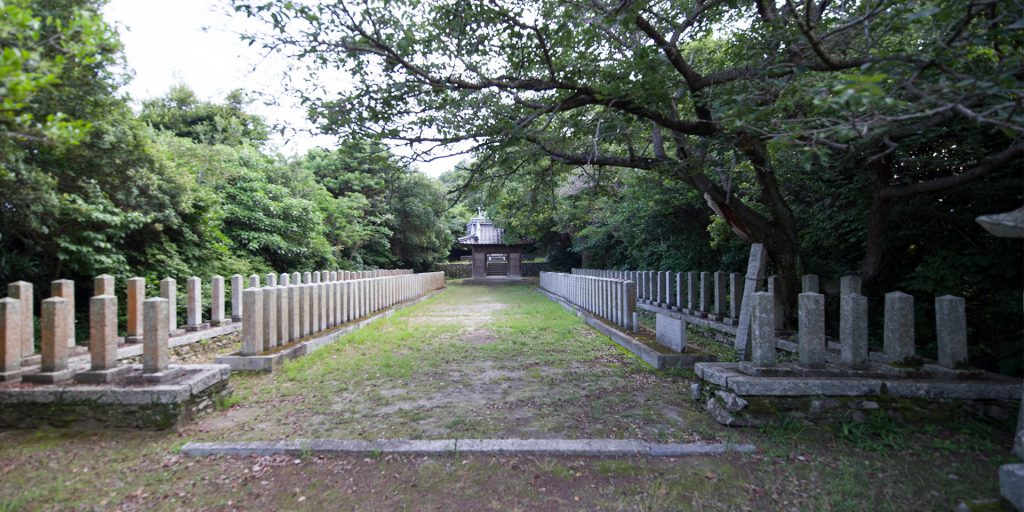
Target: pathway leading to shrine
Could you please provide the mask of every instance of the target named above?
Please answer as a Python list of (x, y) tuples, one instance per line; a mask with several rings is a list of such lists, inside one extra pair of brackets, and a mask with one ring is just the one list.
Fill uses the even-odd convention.
[[(688, 397), (691, 375), (656, 373), (529, 286), (473, 287), (454, 284), (444, 293), (341, 339), (338, 343), (289, 364), (274, 375), (232, 375), (237, 398), (179, 432), (22, 430), (0, 431), (0, 510), (468, 510), (637, 510), (642, 511), (721, 510), (951, 510), (961, 501), (998, 496), (996, 470), (1006, 457), (1012, 431), (970, 421), (922, 427), (888, 421), (844, 424), (835, 429), (785, 421), (760, 429), (725, 429), (695, 410)], [(302, 448), (266, 457), (187, 457), (180, 452), (187, 443), (295, 440), (304, 438), (344, 440), (409, 439), (634, 439), (651, 443), (724, 442), (756, 444), (759, 452), (673, 457), (625, 456), (586, 457), (450, 452), (434, 455), (391, 454), (387, 450), (322, 456)]]
[(442, 294), (344, 338), (325, 349), (290, 363), (274, 375), (232, 376), (239, 402), (224, 414), (209, 416), (185, 430), (197, 440), (360, 439), (634, 439), (659, 443), (734, 440), (736, 431), (722, 428), (692, 406), (685, 378), (653, 371), (526, 284), (519, 286), (471, 286), (455, 284)]

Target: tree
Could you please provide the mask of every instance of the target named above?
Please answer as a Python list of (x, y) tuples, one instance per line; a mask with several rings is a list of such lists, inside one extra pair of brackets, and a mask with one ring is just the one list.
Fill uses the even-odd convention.
[(177, 136), (191, 139), (204, 144), (236, 146), (248, 144), (258, 147), (262, 146), (269, 138), (269, 133), (266, 123), (262, 117), (248, 113), (244, 109), (250, 102), (242, 90), (236, 89), (228, 93), (223, 104), (200, 101), (188, 86), (180, 84), (171, 88), (165, 97), (143, 101), (139, 118), (157, 129), (168, 131)]
[[(422, 147), (472, 143), (475, 174), (494, 167), (511, 172), (540, 155), (567, 165), (646, 170), (689, 186), (743, 241), (764, 243), (778, 274), (789, 311), (794, 307), (801, 265), (799, 226), (785, 188), (796, 161), (825, 175), (836, 160), (854, 163), (846, 167), (875, 182), (862, 192), (874, 196), (865, 227), (863, 274), (876, 276), (892, 200), (950, 189), (1005, 168), (1024, 154), (1019, 15), (1008, 3), (949, 0), (897, 2), (722, 2), (711, 0), (486, 2), (338, 2), (309, 5), (283, 0), (256, 3), (234, 0), (237, 11), (266, 20), (277, 32), (263, 44), (305, 61), (314, 84), (322, 74), (343, 70), (355, 79), (342, 91), (301, 91), (315, 118), (330, 132), (380, 136)], [(991, 139), (991, 152), (955, 165), (907, 175), (891, 164), (915, 160), (911, 139), (921, 132), (946, 132), (967, 129)], [(735, 190), (731, 183), (749, 178), (750, 191)]]

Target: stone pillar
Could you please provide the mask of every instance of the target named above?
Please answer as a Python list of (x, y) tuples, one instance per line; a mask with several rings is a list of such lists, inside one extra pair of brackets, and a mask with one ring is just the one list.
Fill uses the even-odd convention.
[(56, 280), (51, 283), (51, 296), (65, 298), (68, 302), (68, 307), (71, 315), (67, 333), (69, 337), (66, 341), (68, 347), (74, 347), (76, 343), (75, 314), (75, 301), (74, 282), (66, 279)]
[(742, 275), (738, 273), (730, 273), (729, 276), (730, 300), (729, 317), (734, 320), (738, 320), (742, 305), (742, 301), (744, 293), (744, 280)]
[(338, 272), (336, 271), (330, 271), (329, 274), (329, 282), (333, 282), (338, 280)]
[(298, 272), (293, 272), (291, 275), (290, 283), (294, 285), (298, 285), (302, 284), (302, 277), (300, 273)]
[(310, 303), (310, 329), (311, 333), (315, 333), (321, 331), (320, 322), (320, 317), (321, 313), (320, 304), (321, 300), (320, 287), (319, 283), (315, 283), (318, 274), (314, 274), (314, 284), (310, 285), (311, 300)]
[(867, 298), (858, 294), (847, 294), (840, 297), (840, 327), (841, 361), (843, 365), (853, 368), (863, 367), (868, 362), (868, 302)]
[(289, 301), (288, 310), (289, 317), (288, 324), (290, 334), (289, 341), (299, 340), (302, 336), (301, 310), (300, 306), (301, 300), (301, 285), (295, 284), (291, 284), (289, 287), (288, 297)]
[(14, 380), (20, 378), (23, 343), (21, 307), (21, 300), (8, 297), (0, 300), (0, 382)]
[(143, 302), (145, 299), (145, 279), (140, 277), (134, 277), (126, 280), (127, 312), (127, 322), (125, 343), (138, 343), (143, 341)]
[(169, 335), (167, 318), (169, 309), (167, 299), (159, 298), (151, 298), (144, 301), (144, 320), (145, 324), (143, 346), (143, 373), (161, 373), (167, 370), (169, 365), (169, 352), (168, 339)]
[(301, 337), (307, 337), (310, 333), (310, 325), (309, 321), (310, 317), (310, 307), (311, 301), (310, 284), (303, 284), (298, 285), (299, 297), (299, 322)]
[(758, 366), (773, 366), (776, 362), (775, 331), (774, 327), (775, 323), (774, 299), (770, 293), (764, 292), (757, 292), (752, 295), (751, 342), (751, 361)]
[(258, 288), (248, 288), (243, 291), (244, 312), (242, 330), (242, 344), (241, 355), (246, 356), (252, 356), (259, 353), (263, 345), (263, 321), (262, 317), (263, 311), (262, 289)]
[(243, 277), (239, 274), (234, 274), (231, 278), (231, 295), (232, 317), (232, 322), (237, 322), (242, 319), (244, 303), (242, 289), (243, 291)]
[(968, 364), (968, 356), (964, 298), (948, 295), (935, 298), (936, 331), (938, 350), (938, 361), (941, 366), (948, 368), (957, 368)]
[(823, 367), (826, 361), (825, 320), (825, 296), (816, 292), (804, 292), (799, 295), (799, 308), (798, 317), (799, 329), (798, 333), (799, 339), (799, 359), (800, 365), (808, 367)]
[(165, 298), (168, 302), (168, 327), (170, 333), (177, 329), (177, 312), (176, 289), (176, 280), (172, 278), (168, 277), (159, 282), (160, 298)]
[(681, 311), (687, 307), (684, 280), (685, 273), (681, 272), (677, 272), (675, 276), (676, 280), (675, 290), (676, 294), (676, 309)]
[(305, 284), (311, 284), (312, 282), (312, 273), (307, 271), (302, 274), (302, 283)]
[(61, 297), (52, 297), (41, 301), (41, 335), (40, 339), (41, 359), (40, 373), (23, 376), (23, 380), (38, 383), (53, 383), (68, 380), (72, 376), (68, 368), (68, 360), (69, 352), (67, 342), (69, 335), (71, 313), (68, 301)]
[(690, 314), (693, 314), (700, 309), (699, 293), (699, 274), (692, 271), (687, 273), (687, 308)]
[(210, 324), (213, 326), (219, 326), (225, 324), (225, 301), (224, 278), (218, 275), (214, 275), (211, 280), (211, 319)]
[(202, 324), (202, 291), (201, 278), (194, 276), (187, 279), (187, 291), (188, 295), (187, 310), (187, 323), (185, 327), (186, 331), (195, 331), (199, 330)]
[(280, 286), (288, 286), (291, 284), (290, 281), (290, 274), (286, 273), (281, 273), (279, 277), (278, 284)]
[(107, 274), (103, 274), (94, 278), (94, 285), (93, 296), (106, 295), (116, 295), (115, 286), (115, 278), (112, 276)]
[(321, 281), (321, 275), (319, 271), (317, 271), (311, 273), (311, 279), (312, 279), (311, 283), (315, 284), (319, 284)]
[(781, 285), (777, 276), (772, 276), (768, 278), (767, 287), (768, 293), (772, 294), (774, 302), (775, 316), (775, 326), (776, 330), (781, 330), (784, 326), (783, 303), (783, 299), (781, 291)]
[(89, 306), (90, 338), (89, 350), (91, 358), (91, 370), (96, 371), (111, 370), (117, 366), (117, 298), (113, 295), (100, 295), (90, 298)]
[(673, 273), (678, 274), (679, 272), (666, 271), (665, 274), (665, 307), (671, 309), (675, 300), (675, 286), (676, 282), (673, 278)]
[(323, 331), (328, 328), (327, 322), (328, 318), (328, 314), (329, 298), (327, 292), (327, 282), (322, 281), (317, 287), (319, 298), (319, 330)]
[(261, 352), (266, 352), (276, 347), (278, 343), (278, 327), (277, 318), (279, 306), (277, 288), (273, 286), (267, 286), (263, 288), (263, 320), (262, 327), (263, 331)]
[(284, 345), (291, 341), (290, 337), (291, 333), (290, 324), (290, 297), (291, 287), (287, 286), (278, 286), (276, 289), (278, 294), (277, 301), (277, 321), (278, 325), (277, 334), (278, 345)]
[(276, 273), (268, 273), (265, 278), (265, 287), (277, 287), (277, 279), (278, 277)]
[(700, 272), (700, 311), (706, 313), (711, 312), (712, 292), (712, 274), (709, 272)]
[(336, 283), (334, 280), (330, 280), (326, 285), (327, 301), (327, 327), (332, 329), (336, 324)]
[(861, 279), (859, 276), (850, 275), (841, 277), (840, 282), (840, 297), (851, 294), (861, 295), (862, 285)]
[(725, 272), (717, 271), (713, 274), (714, 284), (714, 306), (713, 311), (714, 315), (721, 317), (726, 316), (726, 294), (727, 276)]
[(27, 357), (35, 353), (34, 299), (33, 284), (23, 281), (17, 281), (8, 285), (8, 297), (19, 300), (20, 306), (20, 335), (22, 342), (21, 353), (23, 357)]
[(261, 288), (261, 279), (259, 275), (255, 274), (251, 274), (248, 280), (248, 284), (247, 288)]
[(752, 309), (751, 298), (753, 293), (757, 292), (764, 275), (766, 256), (763, 244), (756, 243), (751, 244), (746, 273), (744, 277), (744, 284), (740, 307), (740, 311), (734, 346), (739, 361), (748, 360), (751, 353), (751, 329)]
[(807, 274), (802, 276), (801, 280), (802, 284), (802, 292), (809, 292), (818, 293), (820, 292), (819, 281), (819, 277), (814, 274)]
[(329, 272), (325, 270), (321, 271), (320, 272), (320, 281), (321, 283), (329, 281)]
[(901, 362), (913, 357), (915, 353), (915, 340), (914, 301), (913, 296), (897, 291), (885, 294), (884, 327), (883, 343), (885, 356), (892, 362)]

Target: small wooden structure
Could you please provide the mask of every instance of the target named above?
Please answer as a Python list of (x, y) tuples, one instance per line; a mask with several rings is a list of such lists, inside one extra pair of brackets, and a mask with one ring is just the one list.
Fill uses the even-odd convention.
[(523, 248), (533, 242), (523, 239), (516, 241), (506, 241), (504, 235), (504, 229), (497, 227), (481, 213), (467, 223), (466, 236), (458, 238), (458, 242), (471, 250), (472, 254), (472, 279), (513, 279), (517, 280), (522, 278), (522, 260)]

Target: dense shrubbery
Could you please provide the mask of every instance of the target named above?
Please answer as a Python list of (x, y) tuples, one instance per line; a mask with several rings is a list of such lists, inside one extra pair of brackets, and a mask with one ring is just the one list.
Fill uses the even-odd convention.
[(398, 163), (383, 146), (371, 142), (349, 143), (333, 151), (317, 150), (290, 160), (267, 151), (268, 128), (261, 118), (247, 113), (244, 93), (234, 90), (221, 104), (202, 101), (184, 85), (172, 88), (166, 97), (144, 101), (140, 113), (134, 113), (116, 91), (126, 78), (118, 35), (98, 16), (96, 1), (55, 2), (22, 0), (4, 3), (1, 36), (5, 55), (0, 74), (4, 103), (0, 108), (0, 283), (23, 279), (35, 282), (44, 296), (50, 279), (69, 278), (82, 283), (101, 273), (157, 277), (307, 270), (317, 268), (410, 267), (423, 270), (444, 259), (453, 240), (441, 219), (445, 201), (438, 183)]

